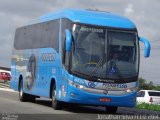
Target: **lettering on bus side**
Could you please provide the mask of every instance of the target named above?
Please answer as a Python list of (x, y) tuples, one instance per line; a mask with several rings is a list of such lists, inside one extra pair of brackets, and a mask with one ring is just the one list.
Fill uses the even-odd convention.
[(80, 29), (80, 31), (92, 32), (103, 33), (104, 32), (103, 29), (92, 28), (90, 27), (82, 26)]
[(44, 62), (55, 62), (56, 57), (56, 53), (42, 53), (41, 56), (41, 60)]
[(103, 83), (103, 86), (105, 86), (109, 88), (127, 88), (127, 84), (113, 84)]
[(79, 78), (75, 78), (74, 81), (75, 82), (82, 85), (85, 85), (85, 81), (83, 79)]

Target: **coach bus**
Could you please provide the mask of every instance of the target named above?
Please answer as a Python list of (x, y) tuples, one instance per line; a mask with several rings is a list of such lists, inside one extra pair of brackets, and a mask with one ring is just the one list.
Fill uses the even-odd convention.
[(39, 97), (46, 97), (52, 99), (52, 105), (54, 109), (62, 109), (64, 103), (99, 106), (104, 106), (107, 113), (115, 113), (118, 107), (134, 107), (136, 104), (136, 96), (138, 84), (139, 65), (140, 57), (139, 41), (144, 43), (144, 57), (149, 57), (150, 53), (150, 44), (147, 39), (138, 36), (138, 33), (135, 24), (127, 18), (107, 12), (101, 11), (70, 9), (65, 9), (58, 12), (48, 14), (40, 17), (32, 21), (27, 25), (16, 29), (12, 53), (11, 70), (12, 79), (10, 84), (12, 89), (19, 91), (19, 97), (20, 101), (32, 101)]

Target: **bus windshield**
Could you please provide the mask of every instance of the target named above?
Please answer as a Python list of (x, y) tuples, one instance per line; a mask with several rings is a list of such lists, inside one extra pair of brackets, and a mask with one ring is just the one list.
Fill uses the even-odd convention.
[(77, 74), (91, 78), (102, 79), (118, 79), (129, 78), (134, 77), (138, 75), (138, 48), (137, 37), (136, 32), (129, 32), (117, 30), (110, 30), (106, 28), (103, 28), (91, 26), (78, 25), (74, 25), (73, 28), (73, 37), (74, 41), (72, 53), (71, 66), (71, 71), (75, 74)]

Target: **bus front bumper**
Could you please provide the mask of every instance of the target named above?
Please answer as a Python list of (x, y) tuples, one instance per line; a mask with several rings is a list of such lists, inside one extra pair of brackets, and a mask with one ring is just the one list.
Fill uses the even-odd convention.
[[(99, 106), (111, 106), (128, 107), (135, 107), (136, 103), (136, 91), (131, 92), (126, 94), (120, 95), (112, 95), (102, 94), (98, 94), (87, 92), (81, 89), (74, 87), (70, 85), (68, 85), (68, 89), (66, 102), (73, 103), (88, 105)], [(105, 99), (109, 99), (109, 101), (106, 101)], [(101, 100), (103, 100), (104, 98), (104, 101)]]

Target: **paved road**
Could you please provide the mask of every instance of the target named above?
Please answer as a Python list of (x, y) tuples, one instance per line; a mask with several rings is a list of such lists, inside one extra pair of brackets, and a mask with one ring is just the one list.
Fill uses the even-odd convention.
[[(78, 120), (84, 119), (88, 120), (99, 119), (108, 119), (106, 118), (110, 116), (108, 114), (106, 117), (105, 111), (103, 107), (99, 107), (83, 106), (77, 106), (71, 107), (67, 106), (62, 110), (53, 110), (51, 106), (51, 100), (42, 98), (38, 99), (34, 102), (20, 102), (18, 99), (18, 94), (17, 92), (9, 91), (5, 91), (0, 89), (0, 110), (1, 116), (3, 119), (1, 120), (7, 120), (3, 118), (9, 115), (5, 115), (5, 113), (8, 113), (10, 115), (19, 115), (18, 117), (22, 119), (21, 116), (22, 117), (26, 118), (28, 120), (36, 119), (37, 120), (43, 120), (43, 118), (46, 119), (46, 116), (52, 118), (61, 120), (65, 119)], [(113, 117), (121, 116), (121, 117), (126, 115), (131, 116), (148, 116), (146, 117), (153, 115), (156, 117), (159, 116), (160, 118), (160, 112), (157, 112), (145, 110), (140, 110), (132, 108), (119, 108), (117, 114), (112, 116), (111, 118), (113, 119)], [(11, 117), (16, 117), (14, 116), (8, 116)]]

